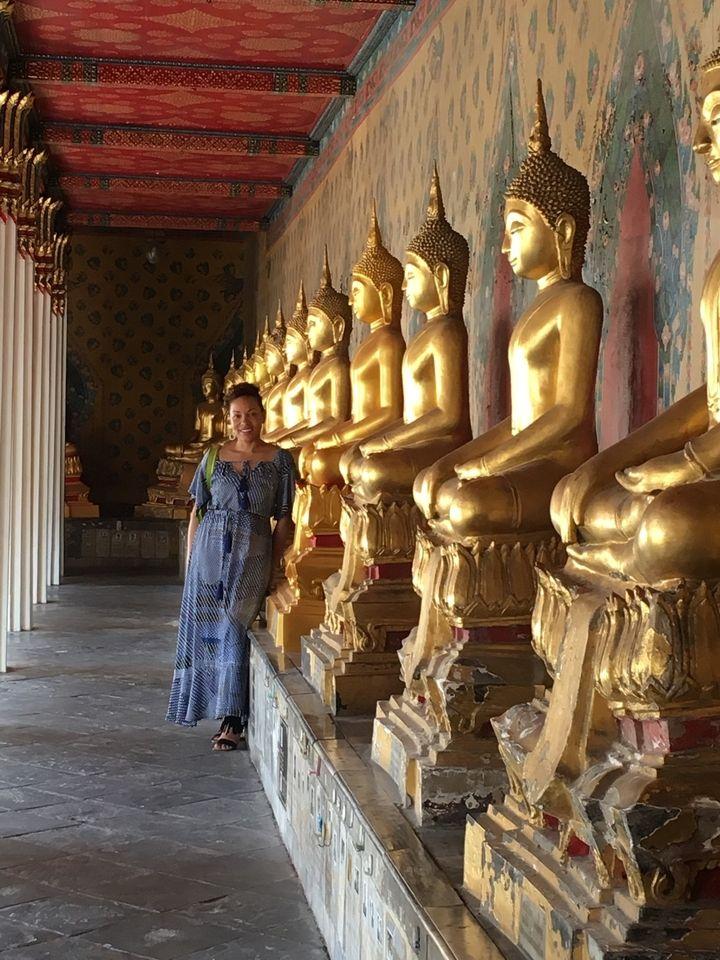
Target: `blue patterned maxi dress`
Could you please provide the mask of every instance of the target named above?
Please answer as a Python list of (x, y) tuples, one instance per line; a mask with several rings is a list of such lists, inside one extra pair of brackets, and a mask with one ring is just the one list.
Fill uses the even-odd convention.
[(249, 713), (249, 629), (262, 605), (271, 573), (271, 517), (278, 519), (291, 514), (296, 470), (290, 454), (280, 449), (272, 460), (237, 470), (233, 465), (218, 458), (208, 492), (205, 471), (207, 452), (199, 465), (189, 490), (198, 508), (206, 509), (193, 543), (181, 605), (176, 662), (170, 696), (167, 720), (192, 727), (200, 720), (236, 716), (245, 724)]

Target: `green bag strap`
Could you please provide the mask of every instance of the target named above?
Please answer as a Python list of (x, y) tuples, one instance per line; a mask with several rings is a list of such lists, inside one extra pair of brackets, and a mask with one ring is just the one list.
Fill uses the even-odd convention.
[[(205, 481), (208, 492), (210, 492), (212, 479), (217, 461), (219, 456), (219, 445), (214, 445), (209, 449), (205, 465)], [(207, 508), (201, 508), (196, 510), (196, 515), (199, 521), (202, 521)]]

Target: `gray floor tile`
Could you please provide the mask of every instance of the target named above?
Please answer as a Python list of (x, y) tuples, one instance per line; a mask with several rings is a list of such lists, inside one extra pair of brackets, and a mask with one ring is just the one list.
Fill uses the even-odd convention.
[(0, 960), (291, 960), (327, 960), (326, 953), (247, 752), (211, 753), (209, 741), (215, 722), (187, 730), (164, 722), (177, 625), (178, 587), (140, 582), (130, 585), (106, 583), (70, 584), (59, 590), (58, 600), (37, 611), (38, 628), (10, 641), (10, 660), (19, 666), (0, 678)]

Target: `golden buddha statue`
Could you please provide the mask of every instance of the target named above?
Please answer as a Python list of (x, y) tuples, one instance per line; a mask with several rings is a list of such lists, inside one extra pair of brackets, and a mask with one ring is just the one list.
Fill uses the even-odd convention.
[(309, 377), (306, 390), (306, 422), (285, 439), (290, 446), (303, 448), (299, 460), (300, 476), (318, 486), (341, 483), (342, 479), (337, 469), (333, 470), (332, 458), (320, 455), (316, 458), (315, 471), (311, 470), (311, 462), (314, 452), (313, 443), (322, 436), (330, 434), (349, 417), (351, 404), (348, 346), (351, 327), (351, 314), (347, 297), (333, 288), (326, 247), (323, 273), (320, 288), (308, 307), (307, 328), (307, 340), (310, 349), (318, 354), (319, 358)]
[[(581, 281), (591, 206), (587, 180), (552, 151), (541, 85), (538, 81), (536, 120), (528, 145), (528, 155), (506, 193), (504, 251), (515, 274), (536, 281), (539, 292), (515, 325), (508, 348), (511, 386), (511, 416), (423, 471), (415, 481), (415, 499), (427, 522), (419, 531), (415, 557), (415, 586), (422, 599), (417, 631), (407, 639), (400, 654), (405, 690), (402, 698), (379, 704), (373, 755), (384, 766), (389, 766), (398, 732), (409, 714), (422, 713), (425, 733), (412, 744), (399, 786), (412, 797), (418, 817), (450, 815), (470, 797), (473, 803), (485, 801), (502, 785), (503, 767), (495, 745), (487, 741), (488, 721), (528, 695), (545, 676), (529, 644), (529, 623), (535, 594), (534, 559), (559, 552), (550, 524), (550, 501), (556, 481), (597, 450), (594, 398), (603, 309), (600, 295)], [(460, 794), (452, 799), (446, 785), (432, 779), (444, 750), (468, 767)], [(467, 679), (474, 667), (479, 679), (468, 687)], [(406, 790), (406, 772), (412, 785)]]
[(253, 370), (253, 381), (260, 389), (261, 396), (264, 400), (271, 385), (266, 362), (266, 351), (269, 334), (269, 318), (266, 314), (265, 320), (263, 325), (259, 326), (258, 330), (255, 350), (252, 358)]
[(405, 344), (400, 325), (402, 298), (403, 268), (399, 261), (383, 246), (375, 209), (373, 209), (370, 229), (365, 249), (361, 258), (353, 268), (349, 303), (356, 318), (370, 327), (370, 335), (361, 342), (350, 365), (352, 410), (350, 418), (333, 426), (302, 450), (301, 473), (311, 483), (342, 483), (341, 462), (344, 453), (364, 439), (377, 433), (402, 417), (402, 360)]
[(360, 443), (357, 449), (346, 456), (343, 467), (346, 480), (351, 484), (355, 499), (367, 502), (391, 501), (410, 498), (418, 472), (468, 440), (471, 434), (468, 399), (467, 333), (462, 315), (469, 260), (467, 241), (451, 227), (446, 218), (438, 174), (436, 168), (432, 179), (427, 220), (407, 249), (403, 288), (411, 306), (425, 314), (426, 322), (407, 347), (402, 364), (403, 416)]
[(299, 487), (294, 506), (295, 531), (293, 541), (285, 555), (286, 578), (268, 600), (268, 628), (283, 650), (297, 649), (301, 633), (319, 622), (322, 614), (322, 582), (339, 566), (342, 545), (339, 535), (341, 477), (337, 468), (337, 458), (314, 452), (313, 443), (333, 431), (348, 419), (350, 412), (350, 376), (348, 350), (351, 314), (347, 297), (333, 288), (326, 248), (321, 285), (308, 307), (306, 332), (309, 349), (320, 355), (305, 385), (305, 420), (283, 436), (283, 443), (299, 452), (300, 477), (306, 482)]
[(515, 325), (508, 348), (511, 388), (511, 416), (419, 474), (415, 486), (415, 501), (435, 529), (457, 539), (498, 532), (548, 529), (551, 494), (558, 480), (597, 451), (594, 417), (594, 392), (603, 310), (600, 295), (581, 281), (589, 219), (589, 193), (586, 179), (552, 152), (542, 92), (539, 85), (536, 123), (529, 142), (529, 154), (506, 194), (504, 250), (516, 275), (536, 281), (539, 292)]
[(209, 364), (201, 379), (203, 399), (196, 408), (195, 417), (195, 433), (192, 439), (185, 444), (166, 446), (166, 456), (178, 459), (200, 460), (205, 450), (210, 444), (223, 438), (225, 419), (221, 396), (221, 383), (215, 368), (212, 354), (210, 354)]
[(278, 303), (275, 325), (266, 343), (265, 349), (266, 365), (271, 386), (268, 391), (265, 400), (266, 415), (265, 422), (265, 435), (270, 435), (284, 427), (283, 412), (284, 394), (287, 386), (288, 380), (284, 347), (287, 331), (285, 321), (280, 302)]
[(308, 311), (303, 283), (301, 282), (293, 315), (288, 323), (284, 344), (284, 351), (288, 380), (283, 396), (283, 426), (266, 434), (266, 440), (289, 449), (294, 448), (291, 439), (294, 432), (304, 428), (308, 424), (306, 397), (307, 388), (314, 364), (315, 357), (309, 346), (307, 339), (307, 329)]
[(221, 381), (215, 369), (211, 353), (208, 366), (201, 379), (203, 399), (196, 408), (194, 437), (186, 443), (167, 446), (157, 466), (157, 483), (148, 488), (148, 501), (135, 509), (139, 516), (175, 518), (187, 518), (190, 502), (187, 491), (196, 467), (208, 446), (226, 439), (227, 433), (226, 417), (221, 397)]
[[(717, 733), (720, 716), (720, 549), (719, 545), (720, 481), (712, 477), (720, 460), (718, 300), (720, 296), (720, 257), (716, 257), (707, 274), (699, 309), (706, 332), (708, 383), (622, 440), (592, 458), (558, 483), (552, 498), (552, 520), (569, 548), (565, 568), (542, 565), (532, 622), (533, 644), (554, 678), (553, 688), (515, 705), (493, 723), (511, 788), (505, 800), (467, 828), (465, 855), (465, 886), (492, 907), (489, 912), (507, 935), (514, 937), (521, 926), (517, 898), (531, 903), (546, 944), (553, 943), (555, 916), (568, 917), (565, 940), (587, 938), (585, 917), (593, 917), (593, 956), (623, 953), (641, 942), (648, 955), (676, 958), (717, 952), (717, 865), (720, 860), (720, 756)], [(702, 66), (701, 115), (694, 143), (695, 153), (706, 158), (714, 182), (720, 182), (720, 48)], [(537, 883), (537, 850), (543, 849), (543, 879)], [(672, 933), (653, 919), (672, 915)], [(499, 874), (510, 881), (497, 894)]]
[[(371, 713), (377, 700), (401, 689), (396, 656), (400, 641), (417, 622), (420, 606), (410, 578), (418, 515), (412, 500), (413, 481), (421, 469), (470, 439), (467, 334), (462, 315), (469, 260), (468, 244), (446, 219), (437, 169), (433, 171), (427, 220), (407, 248), (402, 286), (411, 305), (426, 314), (426, 321), (402, 354), (399, 385), (388, 363), (398, 363), (401, 346), (399, 334), (381, 372), (388, 385), (394, 383), (394, 403), (399, 414), (400, 385), (403, 398), (402, 416), (383, 411), (384, 425), (346, 449), (339, 466), (351, 490), (344, 500), (341, 529), (344, 545), (342, 568), (325, 582), (326, 609), (323, 624), (303, 641), (303, 670), (331, 709), (359, 713)], [(386, 324), (400, 304), (388, 297), (401, 276), (388, 254), (381, 253), (374, 223), (366, 252), (354, 271), (354, 300), (372, 322)], [(378, 395), (377, 381), (370, 379), (366, 388)], [(351, 435), (363, 422), (343, 428)]]
[(248, 357), (247, 345), (243, 353), (243, 361), (240, 368), (240, 382), (248, 382), (255, 383), (254, 374), (254, 365), (252, 356)]

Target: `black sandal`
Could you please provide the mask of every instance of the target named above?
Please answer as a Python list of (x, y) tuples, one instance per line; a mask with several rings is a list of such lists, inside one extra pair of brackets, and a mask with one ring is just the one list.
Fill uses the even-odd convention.
[[(237, 717), (229, 717), (225, 717), (219, 729), (212, 737), (213, 749), (219, 752), (227, 752), (237, 749), (241, 741), (245, 739), (243, 725)], [(230, 733), (239, 739), (233, 741), (224, 735)]]

